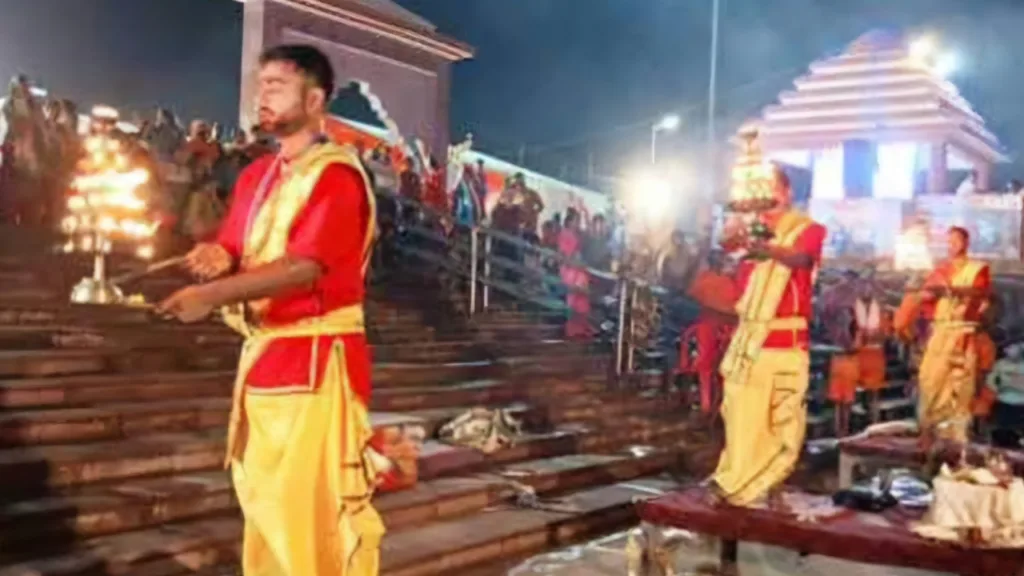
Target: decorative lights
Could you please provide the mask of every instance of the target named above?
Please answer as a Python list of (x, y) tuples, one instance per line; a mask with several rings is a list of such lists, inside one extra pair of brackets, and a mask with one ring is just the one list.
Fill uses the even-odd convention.
[(94, 269), (92, 277), (83, 278), (72, 291), (71, 301), (77, 303), (106, 304), (122, 301), (121, 292), (106, 279), (105, 257), (115, 249), (129, 248), (138, 258), (151, 259), (155, 250), (152, 244), (157, 225), (146, 218), (147, 204), (138, 194), (137, 189), (149, 181), (150, 175), (144, 168), (133, 167), (121, 144), (112, 133), (118, 121), (118, 112), (112, 108), (99, 106), (92, 110), (90, 134), (84, 142), (85, 154), (72, 185), (72, 194), (67, 200), (67, 214), (60, 224), (68, 239), (62, 248), (65, 253), (82, 252), (94, 254)]
[(744, 221), (751, 237), (761, 240), (769, 240), (773, 235), (772, 230), (762, 222), (761, 213), (776, 208), (775, 188), (777, 180), (777, 167), (764, 161), (761, 150), (758, 132), (755, 128), (747, 126), (742, 129), (739, 135), (741, 142), (741, 150), (733, 168), (729, 202), (725, 208)]

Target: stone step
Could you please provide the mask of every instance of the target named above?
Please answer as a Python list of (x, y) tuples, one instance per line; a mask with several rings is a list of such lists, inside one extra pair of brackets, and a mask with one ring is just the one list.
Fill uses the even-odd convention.
[[(10, 500), (34, 498), (55, 491), (100, 482), (113, 482), (142, 477), (211, 470), (223, 465), (225, 434), (223, 427), (188, 432), (156, 433), (124, 440), (102, 442), (24, 447), (0, 450), (0, 477), (5, 477), (4, 498)], [(420, 473), (423, 478), (437, 477), (455, 470), (481, 469), (496, 462), (507, 462), (583, 451), (612, 452), (629, 445), (651, 443), (674, 443), (689, 431), (687, 422), (651, 420), (627, 420), (613, 430), (606, 426), (589, 428), (585, 426), (548, 433), (526, 435), (524, 441), (492, 455), (485, 455), (468, 448), (432, 444), (424, 450)], [(394, 421), (384, 421), (379, 426), (395, 425)], [(403, 416), (405, 423), (421, 423)]]
[(154, 324), (135, 327), (116, 326), (106, 327), (92, 327), (67, 324), (49, 325), (10, 325), (0, 326), (0, 350), (44, 350), (54, 348), (73, 349), (113, 347), (131, 348), (206, 345), (224, 345), (239, 346), (242, 338), (224, 327), (206, 325), (192, 326), (172, 326)]
[[(29, 379), (0, 380), (0, 410), (91, 407), (97, 404), (124, 402), (156, 401), (208, 397), (230, 398), (235, 375), (232, 370), (207, 372), (176, 372), (133, 374), (107, 374)], [(603, 390), (606, 385), (603, 377), (554, 377), (525, 375), (521, 377), (458, 381), (448, 384), (390, 387), (383, 381), (375, 381), (371, 407), (375, 410), (394, 411), (434, 408), (455, 405), (491, 404), (526, 399), (530, 390), (550, 390), (554, 393), (574, 394), (585, 390), (594, 392)]]
[[(100, 355), (104, 349), (167, 348), (209, 346), (226, 348), (225, 353), (230, 354), (241, 345), (242, 338), (225, 327), (203, 325), (186, 327), (161, 325), (130, 327), (119, 326), (95, 328), (66, 325), (50, 326), (0, 326), (0, 348), (12, 352), (19, 350), (40, 353), (53, 349), (94, 350)], [(373, 358), (378, 361), (404, 362), (423, 361), (450, 362), (491, 358), (498, 354), (523, 355), (545, 353), (558, 353), (563, 350), (578, 353), (585, 351), (585, 345), (557, 340), (503, 340), (488, 344), (470, 339), (468, 335), (450, 335), (448, 340), (440, 341), (418, 338), (403, 344), (374, 344), (372, 348)]]
[(527, 421), (534, 426), (553, 427), (568, 423), (576, 423), (597, 425), (607, 422), (612, 425), (621, 424), (637, 417), (644, 419), (662, 416), (674, 416), (681, 417), (684, 412), (683, 395), (653, 395), (643, 397), (636, 394), (616, 392), (601, 392), (596, 393), (557, 397), (547, 400), (534, 402)]
[[(204, 322), (187, 326), (183, 326), (175, 322), (161, 320), (153, 316), (147, 308), (115, 305), (82, 305), (56, 301), (48, 302), (21, 302), (0, 298), (0, 326), (69, 324), (78, 327), (101, 327), (142, 324), (149, 325), (157, 325), (175, 329), (191, 329), (197, 326), (208, 326), (226, 329), (222, 322), (212, 318)], [(433, 332), (431, 328), (413, 316), (398, 318), (388, 315), (382, 318), (375, 318), (372, 312), (368, 310), (367, 317), (368, 330), (388, 334), (399, 334)]]
[(548, 402), (560, 397), (572, 397), (576, 395), (600, 393), (607, 388), (607, 381), (602, 377), (511, 377), (506, 378), (474, 380), (434, 386), (398, 387), (375, 388), (371, 405), (376, 410), (398, 411), (426, 409), (457, 405), (492, 405), (519, 401)]
[(503, 557), (543, 550), (553, 545), (569, 544), (589, 536), (610, 532), (636, 521), (634, 500), (663, 493), (676, 487), (671, 481), (646, 478), (583, 490), (565, 496), (560, 500), (564, 507), (560, 510), (526, 510), (513, 508), (501, 509), (456, 520), (431, 524), (420, 528), (398, 532), (386, 536), (382, 546), (382, 576), (427, 576), (458, 573), (479, 564), (495, 561)]
[[(86, 349), (0, 350), (0, 379), (10, 379), (97, 374), (104, 373), (134, 374), (155, 371), (192, 370), (222, 370), (237, 366), (239, 347), (235, 345), (197, 345), (192, 346), (129, 349), (109, 347)], [(530, 355), (504, 360), (482, 360), (463, 362), (377, 362), (374, 366), (373, 378), (375, 383), (383, 385), (402, 385), (485, 378), (507, 374), (513, 367), (532, 373), (544, 372), (565, 373), (607, 359), (587, 355), (574, 348), (567, 348), (572, 353), (555, 356), (544, 354), (545, 349), (527, 349)]]
[(154, 371), (187, 370), (209, 370), (226, 369), (236, 366), (239, 349), (237, 345), (196, 345), (190, 346), (176, 346), (157, 348), (133, 348), (107, 347), (78, 349), (18, 350), (0, 350), (0, 379), (35, 378), (41, 377), (83, 375), (104, 373), (137, 374)]
[(438, 364), (408, 363), (379, 363), (375, 365), (373, 378), (375, 385), (381, 383), (387, 386), (407, 386), (428, 385), (440, 382), (462, 381), (501, 377), (512, 374), (537, 376), (542, 375), (597, 374), (606, 369), (609, 358), (602, 356), (594, 356), (587, 354), (567, 354), (553, 357), (548, 355), (530, 356), (492, 360)]
[[(458, 573), (477, 564), (493, 561), (503, 556), (541, 550), (553, 545), (567, 544), (593, 534), (610, 532), (635, 521), (634, 499), (653, 496), (676, 487), (672, 482), (651, 478), (643, 478), (574, 492), (561, 498), (564, 508), (557, 511), (505, 508), (386, 534), (381, 550), (382, 574), (392, 576), (422, 576)], [(0, 569), (0, 576), (83, 576), (95, 574), (169, 575), (192, 574), (205, 570), (214, 575), (219, 567), (229, 568), (236, 564), (243, 524), (236, 515), (169, 524), (156, 528), (94, 538), (83, 544), (80, 549), (55, 558), (27, 562)]]
[[(184, 398), (136, 403), (119, 402), (103, 403), (90, 407), (10, 411), (0, 414), (0, 448), (62, 444), (73, 444), (137, 438), (150, 434), (196, 431), (227, 426), (231, 405), (231, 396), (200, 398)], [(580, 385), (546, 389), (521, 387), (516, 397), (479, 402), (467, 405), (449, 404), (401, 412), (373, 411), (370, 415), (375, 428), (389, 423), (414, 424), (422, 427), (430, 438), (444, 423), (477, 406), (508, 409), (509, 413), (530, 422), (564, 422), (570, 420), (574, 413), (555, 409), (545, 411), (550, 417), (543, 420), (537, 416), (527, 416), (535, 411), (531, 406), (518, 400), (532, 399), (543, 404), (556, 391), (582, 390)], [(636, 411), (644, 408), (627, 404), (605, 406), (586, 414), (596, 419), (604, 412), (610, 417)], [(462, 398), (453, 395), (448, 398), (454, 402)]]
[[(156, 372), (137, 374), (108, 374), (65, 376), (29, 379), (0, 380), (0, 409), (9, 411), (35, 409), (86, 408), (110, 403), (155, 402), (168, 400), (230, 397), (235, 375), (232, 370), (204, 372)], [(382, 379), (375, 379), (371, 409), (387, 411), (415, 410), (457, 405), (493, 404), (527, 399), (532, 391), (571, 395), (583, 392), (600, 392), (607, 387), (604, 375), (513, 375), (499, 379), (453, 380), (451, 384), (436, 384), (390, 386)]]
[(235, 372), (226, 370), (211, 372), (152, 372), (140, 374), (108, 374), (11, 380), (0, 380), (0, 409), (9, 410), (32, 408), (81, 407), (99, 403), (155, 401), (183, 398), (219, 397), (230, 398)]
[[(880, 415), (883, 420), (893, 420), (905, 418), (913, 416), (917, 407), (917, 403), (915, 399), (903, 397), (904, 398), (892, 398), (879, 401), (879, 405)], [(851, 407), (851, 412), (861, 417), (867, 417), (869, 414), (869, 408), (861, 404), (857, 404)]]
[(130, 403), (106, 403), (87, 408), (54, 409), (6, 412), (0, 414), (0, 448), (62, 444), (76, 444), (142, 437), (149, 434), (192, 431), (226, 426), (231, 407), (231, 396), (210, 398), (167, 400), (156, 402)]
[[(139, 316), (137, 308), (128, 312), (108, 307), (112, 311), (109, 316), (98, 318), (77, 310), (60, 311), (46, 310), (0, 310), (0, 343), (16, 342), (21, 338), (33, 338), (52, 346), (54, 341), (47, 337), (48, 333), (59, 335), (70, 332), (74, 334), (90, 334), (103, 337), (115, 343), (121, 340), (136, 346), (149, 342), (160, 343), (159, 335), (174, 339), (197, 340), (217, 338), (234, 343), (240, 342), (239, 336), (226, 327), (223, 323), (211, 321), (188, 325), (156, 319), (148, 315)], [(420, 324), (408, 323), (374, 323), (371, 319), (367, 327), (367, 337), (372, 342), (414, 342), (434, 339), (434, 328)], [(452, 333), (453, 337), (468, 336), (469, 332)]]
[[(237, 512), (237, 507), (228, 473), (221, 470), (151, 479), (132, 480), (112, 485), (94, 486), (69, 494), (0, 506), (0, 532), (8, 549), (15, 545), (38, 554), (53, 551), (49, 542), (87, 538), (130, 531), (210, 515)], [(382, 515), (389, 530), (394, 531), (477, 512), (515, 496), (517, 491), (513, 483), (533, 488), (539, 494), (580, 489), (613, 481), (623, 481), (660, 472), (679, 463), (679, 452), (667, 450), (636, 456), (630, 454), (608, 455), (588, 454), (561, 456), (517, 463), (484, 473), (440, 478), (424, 481), (409, 489), (375, 496), (374, 505)]]

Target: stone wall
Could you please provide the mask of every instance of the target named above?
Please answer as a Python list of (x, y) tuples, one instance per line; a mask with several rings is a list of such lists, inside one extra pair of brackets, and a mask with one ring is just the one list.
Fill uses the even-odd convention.
[(240, 118), (243, 126), (252, 126), (259, 53), (266, 47), (284, 43), (305, 43), (317, 46), (330, 57), (337, 73), (339, 88), (353, 81), (368, 84), (368, 91), (380, 101), (384, 113), (395, 121), (401, 134), (410, 143), (417, 138), (421, 139), (434, 151), (446, 151), (449, 141), (449, 115), (451, 59), (376, 32), (365, 26), (347, 22), (328, 13), (308, 10), (300, 3), (265, 0), (247, 0), (244, 9)]

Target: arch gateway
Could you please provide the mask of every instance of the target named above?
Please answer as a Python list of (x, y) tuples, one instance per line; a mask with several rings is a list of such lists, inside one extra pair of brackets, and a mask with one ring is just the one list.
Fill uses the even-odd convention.
[(473, 57), (473, 48), (437, 32), (434, 25), (390, 0), (237, 0), (244, 3), (242, 55), (242, 80), (240, 94), (240, 123), (247, 127), (254, 123), (255, 73), (260, 52), (266, 47), (284, 43), (304, 43), (318, 46), (332, 61), (342, 86), (352, 81), (371, 86), (373, 95), (407, 141), (419, 138), (434, 151), (446, 151), (449, 143), (449, 113), (451, 68), (453, 63)]

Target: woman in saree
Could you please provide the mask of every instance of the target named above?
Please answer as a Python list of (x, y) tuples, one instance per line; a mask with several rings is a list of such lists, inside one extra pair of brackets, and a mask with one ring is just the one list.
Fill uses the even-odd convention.
[(569, 317), (565, 327), (566, 339), (585, 339), (591, 337), (591, 330), (588, 318), (590, 311), (589, 276), (587, 271), (580, 261), (583, 244), (580, 216), (579, 212), (573, 208), (569, 208), (566, 213), (562, 229), (558, 237), (558, 252), (572, 262), (563, 262), (560, 271), (560, 276), (567, 289), (566, 303), (569, 309)]

